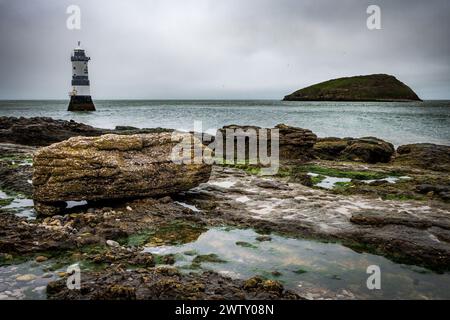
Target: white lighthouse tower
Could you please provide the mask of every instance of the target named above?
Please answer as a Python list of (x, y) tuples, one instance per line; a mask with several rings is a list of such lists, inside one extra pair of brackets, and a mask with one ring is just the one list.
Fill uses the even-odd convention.
[(70, 98), (70, 102), (68, 107), (68, 111), (95, 111), (95, 107), (90, 94), (90, 84), (88, 76), (88, 62), (90, 59), (90, 57), (86, 56), (85, 51), (80, 46), (80, 41), (78, 41), (78, 47), (75, 48), (71, 57), (72, 65), (72, 89), (69, 93)]

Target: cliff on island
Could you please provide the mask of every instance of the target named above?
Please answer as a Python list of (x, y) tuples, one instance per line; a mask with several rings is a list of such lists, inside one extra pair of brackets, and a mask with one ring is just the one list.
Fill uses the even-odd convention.
[(413, 90), (393, 76), (385, 74), (372, 74), (374, 75), (357, 76), (340, 78), (327, 81), (310, 86), (296, 91), (291, 94), (284, 97), (283, 101), (422, 101)]

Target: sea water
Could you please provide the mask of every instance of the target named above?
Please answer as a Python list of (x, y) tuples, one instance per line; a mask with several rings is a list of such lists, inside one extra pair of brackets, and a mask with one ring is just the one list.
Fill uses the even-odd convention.
[(81, 112), (75, 113), (67, 111), (68, 100), (56, 100), (42, 101), (0, 101), (0, 116), (30, 117), (35, 116), (44, 116), (59, 119), (72, 120), (103, 128), (113, 128), (118, 125), (134, 126), (141, 128), (165, 127), (187, 131), (193, 129), (194, 121), (201, 121), (203, 131), (214, 134), (219, 127), (232, 124), (271, 127), (280, 123), (310, 129), (320, 137), (354, 137), (375, 136), (391, 142), (396, 146), (404, 144), (425, 142), (450, 145), (450, 101), (398, 102), (292, 102), (273, 100), (151, 100), (95, 100), (97, 112)]

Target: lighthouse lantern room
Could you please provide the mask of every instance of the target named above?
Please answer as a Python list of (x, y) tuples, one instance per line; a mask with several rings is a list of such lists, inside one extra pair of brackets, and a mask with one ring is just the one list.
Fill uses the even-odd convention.
[(72, 67), (72, 90), (69, 92), (70, 100), (68, 111), (95, 111), (95, 107), (90, 94), (90, 84), (88, 76), (88, 62), (90, 59), (90, 57), (86, 56), (85, 50), (80, 47), (80, 41), (78, 41), (78, 46), (75, 48), (71, 57)]

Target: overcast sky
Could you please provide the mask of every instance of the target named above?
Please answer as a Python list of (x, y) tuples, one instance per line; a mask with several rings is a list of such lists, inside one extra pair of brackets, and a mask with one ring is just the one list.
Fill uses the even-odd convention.
[[(93, 0), (86, 1), (66, 0), (0, 0), (0, 99), (66, 99), (70, 88), (71, 73), (70, 54), (78, 39), (91, 57), (89, 69), (93, 99), (135, 98), (162, 99), (279, 99), (299, 88), (332, 78), (361, 74), (382, 73), (392, 74), (410, 86), (423, 99), (450, 98), (450, 0), (415, 1), (407, 0), (374, 1), (348, 0), (333, 1), (309, 0)], [(370, 3), (381, 6), (381, 30), (368, 30), (366, 9)], [(81, 7), (81, 30), (68, 30), (66, 9), (71, 3)]]

